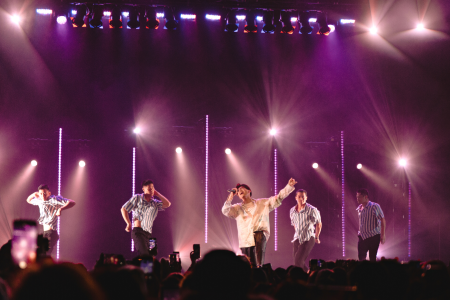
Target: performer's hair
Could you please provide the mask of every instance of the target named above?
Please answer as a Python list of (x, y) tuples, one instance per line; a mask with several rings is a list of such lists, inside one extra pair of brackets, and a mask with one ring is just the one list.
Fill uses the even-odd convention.
[(296, 191), (298, 192), (297, 193), (301, 192), (305, 194), (306, 195), (307, 195), (307, 191), (304, 189), (300, 189)]
[(359, 193), (364, 196), (369, 196), (369, 193), (367, 189), (363, 188), (359, 189), (358, 189), (357, 193)]
[(42, 190), (47, 189), (45, 190), (50, 190), (48, 185), (46, 184), (41, 184), (40, 186), (39, 184), (38, 190)]
[(142, 182), (142, 187), (152, 184), (153, 184), (153, 181), (149, 179), (147, 179)]
[(238, 188), (241, 187), (241, 186), (247, 189), (248, 190), (250, 190), (250, 196), (252, 196), (252, 192), (250, 187), (248, 185), (244, 184), (237, 183), (236, 188), (236, 189), (240, 189)]

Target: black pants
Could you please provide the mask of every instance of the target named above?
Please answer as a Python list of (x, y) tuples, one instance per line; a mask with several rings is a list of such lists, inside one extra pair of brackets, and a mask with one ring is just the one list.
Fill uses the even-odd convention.
[(361, 261), (366, 259), (367, 251), (369, 251), (369, 257), (370, 261), (376, 261), (376, 257), (380, 242), (380, 234), (376, 235), (363, 240), (361, 236), (358, 236), (358, 257), (360, 261)]
[(309, 269), (306, 263), (306, 261), (312, 249), (315, 244), (315, 240), (314, 237), (311, 237), (310, 240), (306, 241), (301, 244), (300, 243), (298, 239), (294, 241), (293, 252), (294, 262), (294, 266), (301, 267), (306, 273)]
[(46, 255), (51, 256), (52, 253), (55, 248), (56, 248), (59, 237), (58, 232), (55, 230), (49, 229), (51, 230), (44, 231), (43, 233), (43, 237), (48, 239), (49, 243), (49, 248), (47, 252), (46, 251)]
[(264, 264), (264, 260), (266, 247), (266, 238), (263, 231), (256, 231), (258, 232), (254, 232), (255, 246), (250, 247), (240, 248), (243, 254), (247, 256), (250, 260), (252, 267), (258, 267), (263, 265)]
[(149, 248), (149, 240), (151, 237), (151, 233), (145, 231), (140, 227), (134, 227), (131, 234), (135, 247), (138, 252), (139, 255), (150, 255)]

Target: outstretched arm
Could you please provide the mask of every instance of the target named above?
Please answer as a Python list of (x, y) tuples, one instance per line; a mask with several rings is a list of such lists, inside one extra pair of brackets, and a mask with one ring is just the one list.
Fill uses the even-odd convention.
[(234, 219), (238, 217), (238, 213), (236, 209), (231, 205), (232, 200), (235, 194), (236, 193), (231, 192), (230, 193), (227, 199), (222, 208), (222, 213), (226, 216)]
[(75, 205), (75, 201), (74, 201), (70, 199), (66, 199), (68, 200), (66, 204), (65, 204), (57, 210), (56, 216), (60, 216), (62, 210), (71, 208), (72, 207)]
[(26, 203), (31, 203), (31, 201), (35, 198), (39, 198), (39, 193), (37, 192), (32, 193), (29, 197), (28, 195), (28, 197), (26, 201), (28, 202)]
[(163, 204), (162, 208), (167, 208), (171, 206), (171, 202), (164, 196), (155, 190), (154, 192), (155, 196), (156, 196), (161, 200)]

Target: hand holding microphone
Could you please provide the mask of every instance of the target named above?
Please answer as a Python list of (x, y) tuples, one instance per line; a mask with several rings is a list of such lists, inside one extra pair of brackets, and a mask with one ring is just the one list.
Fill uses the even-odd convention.
[(237, 192), (237, 189), (235, 188), (231, 189), (229, 189), (226, 191), (234, 194), (238, 193)]

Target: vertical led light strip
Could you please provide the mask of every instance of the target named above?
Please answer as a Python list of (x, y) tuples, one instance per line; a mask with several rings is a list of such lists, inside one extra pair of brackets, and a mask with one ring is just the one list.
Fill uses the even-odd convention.
[(344, 258), (345, 256), (345, 205), (345, 188), (344, 167), (344, 131), (341, 131), (341, 181), (342, 205), (341, 210), (342, 220), (341, 218), (342, 226), (342, 254)]
[(409, 188), (408, 193), (409, 191), (408, 198), (408, 258), (412, 257), (411, 256), (411, 183), (410, 181), (408, 186)]
[[(61, 168), (62, 148), (62, 128), (60, 128), (59, 131), (59, 145), (58, 164), (58, 194), (60, 197), (61, 193)], [(57, 260), (59, 260), (60, 244), (60, 239), (58, 239), (57, 244), (57, 257), (56, 255)], [(57, 227), (57, 231), (59, 236), (60, 236), (60, 218), (58, 215)]]
[(210, 116), (206, 115), (206, 122), (205, 127), (206, 135), (205, 140), (206, 138), (205, 151), (205, 243), (209, 242), (208, 241), (208, 169), (209, 139), (209, 117)]
[[(133, 147), (133, 151), (132, 168), (132, 198), (135, 194), (135, 185), (136, 167), (136, 149), (137, 148)], [(133, 253), (134, 249), (134, 242), (132, 238), (131, 240), (131, 250)], [(133, 219), (134, 213), (132, 213), (132, 228), (134, 228), (134, 223)]]
[[(277, 185), (277, 149), (274, 149), (274, 190), (276, 196), (278, 194)], [(275, 247), (275, 251), (277, 251), (277, 212), (277, 208), (275, 208)]]

